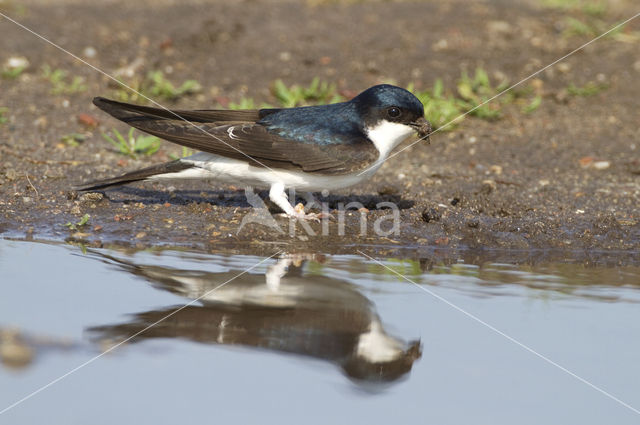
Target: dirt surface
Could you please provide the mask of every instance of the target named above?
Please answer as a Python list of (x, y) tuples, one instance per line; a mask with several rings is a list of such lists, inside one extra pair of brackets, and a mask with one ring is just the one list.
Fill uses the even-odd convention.
[[(114, 242), (139, 246), (180, 245), (220, 249), (244, 246), (256, 251), (307, 249), (328, 252), (350, 252), (365, 245), (369, 251), (421, 246), (426, 249), (503, 248), (522, 250), (625, 251), (636, 258), (640, 247), (640, 40), (632, 35), (640, 29), (640, 17), (625, 28), (626, 37), (605, 37), (537, 76), (531, 85), (542, 98), (538, 110), (524, 114), (518, 104), (506, 104), (498, 121), (468, 117), (452, 131), (434, 134), (431, 144), (419, 143), (389, 160), (369, 182), (320, 198), (332, 209), (356, 200), (368, 209), (365, 235), (360, 234), (361, 212), (351, 211), (345, 217), (344, 235), (340, 235), (338, 219), (330, 222), (323, 235), (321, 222), (309, 224), (317, 235), (310, 235), (299, 223), (293, 236), (286, 217), (275, 218), (283, 232), (254, 223), (237, 232), (243, 218), (252, 211), (241, 190), (203, 182), (172, 184), (140, 183), (98, 194), (81, 195), (71, 190), (72, 185), (165, 161), (181, 150), (167, 142), (156, 154), (134, 160), (119, 154), (100, 134), (115, 127), (126, 133), (126, 126), (104, 115), (90, 103), (93, 96), (112, 97), (116, 87), (103, 75), (0, 16), (0, 64), (14, 57), (26, 57), (30, 66), (16, 78), (0, 78), (0, 103), (7, 121), (0, 125), (0, 232), (3, 236), (80, 241), (96, 247)], [(567, 18), (588, 19), (583, 10), (544, 7), (541, 1), (518, 2), (502, 1), (469, 2), (440, 0), (411, 2), (255, 1), (222, 2), (112, 1), (91, 5), (67, 1), (0, 1), (1, 11), (111, 75), (133, 64), (137, 74), (160, 69), (176, 84), (194, 78), (204, 87), (200, 93), (160, 102), (169, 107), (205, 109), (249, 96), (260, 102), (274, 102), (270, 89), (275, 79), (306, 85), (315, 77), (337, 84), (342, 94), (356, 93), (378, 82), (413, 83), (417, 89), (430, 87), (438, 77), (452, 93), (462, 70), (485, 69), (492, 78), (507, 77), (513, 83), (565, 55), (593, 37), (567, 34)], [(52, 94), (52, 84), (41, 75), (44, 64), (84, 78), (85, 91)], [(380, 202), (393, 201), (400, 209), (400, 233), (381, 236), (373, 232), (373, 223), (391, 213), (375, 207)], [(614, 1), (599, 18), (608, 28), (638, 12), (635, 1)], [(591, 82), (607, 87), (590, 96), (569, 95), (567, 86), (583, 87)], [(70, 133), (85, 133), (86, 139), (75, 147), (61, 140)], [(88, 223), (71, 231), (65, 223), (77, 223), (84, 214), (91, 215)]]

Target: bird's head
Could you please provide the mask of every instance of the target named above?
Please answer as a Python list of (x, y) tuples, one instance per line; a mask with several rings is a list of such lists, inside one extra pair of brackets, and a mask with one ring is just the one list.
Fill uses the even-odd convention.
[(363, 126), (363, 131), (381, 153), (382, 155), (386, 155), (401, 142), (417, 131), (419, 137), (428, 139), (428, 136), (431, 132), (431, 126), (424, 116), (424, 108), (419, 99), (410, 92), (402, 88), (386, 84), (374, 86), (366, 90), (351, 100), (355, 105), (360, 115)]

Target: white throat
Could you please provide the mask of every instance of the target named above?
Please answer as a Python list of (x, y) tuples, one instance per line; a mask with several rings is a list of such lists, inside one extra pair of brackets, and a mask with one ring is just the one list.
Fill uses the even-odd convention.
[(365, 128), (366, 135), (374, 144), (380, 154), (379, 160), (385, 159), (394, 148), (411, 135), (415, 133), (415, 130), (411, 127), (405, 124), (389, 122), (389, 121), (383, 120), (376, 124), (376, 125)]

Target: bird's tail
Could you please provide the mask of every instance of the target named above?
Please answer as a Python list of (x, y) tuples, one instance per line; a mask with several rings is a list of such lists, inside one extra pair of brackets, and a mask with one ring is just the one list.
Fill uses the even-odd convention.
[(120, 176), (102, 180), (93, 181), (80, 185), (74, 187), (75, 190), (82, 191), (87, 191), (101, 189), (109, 187), (148, 179), (154, 176), (158, 176), (163, 174), (176, 173), (193, 167), (193, 165), (180, 160), (176, 160), (167, 163), (159, 164), (153, 166), (130, 172)]

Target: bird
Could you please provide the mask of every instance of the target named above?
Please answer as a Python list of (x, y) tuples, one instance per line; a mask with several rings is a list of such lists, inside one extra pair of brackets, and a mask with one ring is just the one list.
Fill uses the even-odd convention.
[(141, 131), (198, 151), (193, 155), (130, 172), (117, 177), (89, 182), (75, 187), (79, 191), (93, 191), (137, 181), (151, 181), (181, 179), (196, 179), (213, 180), (223, 183), (269, 189), (269, 199), (291, 217), (303, 219), (316, 217), (292, 206), (285, 191), (291, 189), (312, 192), (345, 188), (366, 180), (375, 173), (396, 146), (414, 134), (428, 141), (432, 126), (425, 117), (423, 103), (408, 90), (387, 83), (370, 87), (348, 101), (324, 105), (246, 110), (171, 110), (120, 102), (96, 96), (92, 102), (102, 110), (117, 119)]

